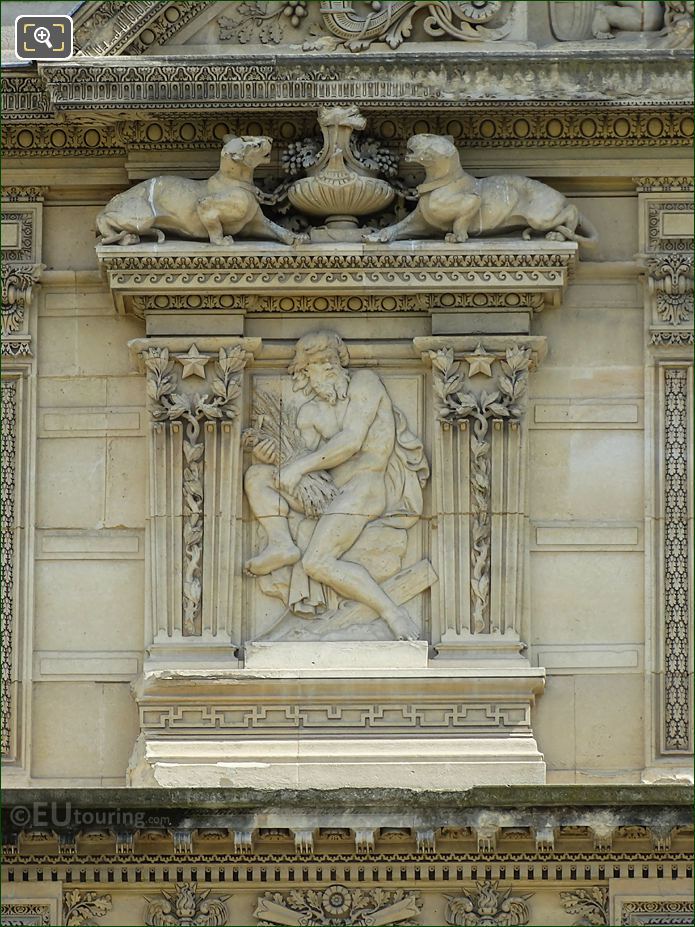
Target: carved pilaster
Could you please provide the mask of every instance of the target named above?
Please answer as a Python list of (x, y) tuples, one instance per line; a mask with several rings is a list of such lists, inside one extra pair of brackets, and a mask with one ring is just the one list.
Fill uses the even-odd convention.
[(258, 341), (238, 338), (150, 339), (132, 341), (130, 346), (146, 376), (151, 419), (150, 444), (148, 547), (149, 555), (149, 590), (148, 609), (151, 620), (151, 641), (157, 646), (180, 648), (203, 645), (227, 647), (239, 637), (232, 620), (239, 620), (238, 546), (241, 484), (240, 461), (240, 422), (244, 369)]
[(693, 397), (693, 284), (692, 179), (680, 177), (637, 178), (641, 259), (644, 267), (645, 349), (645, 441), (652, 454), (646, 480), (646, 595), (645, 634), (649, 667), (647, 702), (652, 708), (650, 745), (645, 778), (650, 781), (679, 767), (693, 747), (692, 676), (691, 652), (693, 635), (692, 608), (693, 591), (692, 474), (693, 462), (692, 435)]
[(1, 323), (2, 345), (2, 702), (2, 763), (15, 767), (17, 774), (24, 763), (27, 740), (22, 729), (28, 724), (27, 703), (30, 694), (26, 684), (30, 672), (31, 632), (23, 617), (30, 612), (32, 549), (31, 507), (33, 495), (34, 438), (34, 406), (32, 332), (36, 325), (27, 310), (32, 304), (41, 270), (41, 220), (43, 187), (2, 187), (2, 261), (1, 274), (2, 306)]
[(433, 478), (436, 566), (439, 577), (436, 600), (433, 604), (434, 643), (441, 655), (467, 648), (516, 655), (522, 647), (519, 633), (522, 601), (524, 550), (526, 428), (524, 420), (529, 373), (545, 355), (545, 339), (521, 336), (459, 336), (448, 339), (418, 338), (414, 343), (432, 365), (434, 414), (438, 422), (434, 437)]

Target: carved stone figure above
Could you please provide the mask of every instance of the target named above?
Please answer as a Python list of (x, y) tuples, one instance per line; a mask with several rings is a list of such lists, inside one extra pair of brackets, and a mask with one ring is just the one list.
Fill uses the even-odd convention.
[[(380, 377), (370, 369), (348, 370), (349, 352), (335, 332), (319, 331), (304, 335), (297, 343), (289, 371), (292, 381), (278, 384), (274, 391), (256, 389), (250, 429), (244, 435), (254, 461), (245, 474), (245, 488), (251, 511), (266, 535), (266, 546), (246, 563), (247, 573), (257, 578), (264, 594), (281, 599), (285, 609), (265, 639), (332, 640), (343, 629), (359, 625), (366, 638), (416, 639), (422, 635), (404, 603), (431, 585), (435, 577), (427, 559), (402, 570), (409, 529), (417, 523), (423, 511), (422, 489), (430, 474), (421, 441), (410, 430), (403, 414), (394, 403)], [(301, 401), (283, 389), (289, 385)]]
[(289, 244), (305, 239), (270, 221), (263, 215), (259, 203), (260, 192), (253, 183), (253, 172), (258, 165), (267, 161), (272, 143), (268, 137), (226, 135), (221, 153), (219, 170), (208, 179), (200, 181), (176, 176), (153, 177), (112, 198), (98, 215), (96, 221), (102, 244), (137, 244), (142, 236), (152, 236), (159, 242), (165, 241), (165, 232), (182, 238), (207, 240), (214, 245), (232, 244), (235, 236), (274, 240)]
[[(466, 242), (470, 236), (485, 237), (522, 230), (522, 238), (528, 240), (534, 232), (544, 233), (547, 239), (575, 241), (590, 246), (598, 241), (598, 233), (593, 226), (564, 195), (542, 183), (523, 176), (503, 175), (477, 179), (465, 171), (461, 164), (458, 150), (448, 137), (429, 134), (417, 134), (408, 139), (406, 162), (420, 164), (425, 170), (425, 181), (417, 187), (419, 198), (415, 210), (398, 223), (366, 235), (367, 242), (385, 242), (404, 239), (443, 236), (447, 242)], [(583, 229), (587, 234), (578, 233), (577, 228)]]
[(391, 891), (375, 889), (351, 888), (335, 884), (323, 890), (298, 890), (287, 893), (267, 892), (259, 899), (254, 915), (262, 927), (273, 925), (302, 925), (306, 927), (331, 927), (360, 927), (364, 925), (405, 925), (415, 924), (421, 908), (418, 893), (401, 890)]

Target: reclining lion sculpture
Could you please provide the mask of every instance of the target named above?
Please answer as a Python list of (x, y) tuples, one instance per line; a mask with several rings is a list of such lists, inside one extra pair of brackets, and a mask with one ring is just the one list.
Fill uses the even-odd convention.
[(268, 160), (272, 142), (268, 137), (237, 136), (227, 135), (221, 153), (219, 170), (207, 180), (196, 180), (175, 176), (161, 176), (146, 180), (112, 198), (98, 215), (96, 221), (102, 244), (137, 244), (142, 236), (154, 236), (159, 243), (165, 240), (165, 232), (183, 238), (208, 240), (212, 245), (232, 244), (235, 235), (254, 238), (275, 240), (288, 244), (306, 240), (306, 236), (295, 234), (271, 221), (262, 213), (253, 179), (254, 168)]
[[(419, 199), (415, 210), (400, 222), (367, 234), (364, 241), (379, 242), (435, 236), (445, 232), (445, 241), (464, 242), (471, 236), (485, 236), (522, 229), (522, 237), (528, 240), (533, 232), (544, 233), (549, 240), (571, 240), (587, 246), (595, 246), (599, 235), (593, 226), (564, 195), (542, 183), (523, 176), (503, 175), (477, 179), (463, 170), (457, 148), (447, 137), (420, 133), (409, 138), (405, 162), (421, 164), (425, 170), (425, 181), (418, 186)], [(587, 234), (579, 234), (578, 227)]]

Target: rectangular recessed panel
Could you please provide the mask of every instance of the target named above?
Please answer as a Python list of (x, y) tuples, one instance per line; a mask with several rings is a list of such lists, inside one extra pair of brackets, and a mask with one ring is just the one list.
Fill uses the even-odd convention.
[(534, 421), (538, 423), (617, 424), (635, 424), (639, 422), (639, 406), (635, 403), (578, 403), (564, 402), (550, 403), (536, 402), (535, 407)]
[(108, 411), (104, 412), (92, 411), (71, 411), (67, 412), (44, 412), (42, 419), (44, 432), (76, 432), (137, 431), (140, 427), (140, 415), (138, 411), (127, 412)]
[(534, 647), (537, 665), (542, 666), (549, 670), (612, 669), (637, 669), (641, 664), (639, 645), (627, 644), (620, 647), (606, 645), (591, 647), (566, 648), (547, 646)]
[(662, 237), (679, 237), (692, 238), (693, 234), (693, 211), (673, 212), (665, 212), (661, 212), (662, 226)]
[(635, 526), (605, 526), (591, 525), (549, 526), (536, 526), (536, 544), (542, 546), (637, 546), (639, 542), (639, 528)]
[(1, 227), (1, 245), (3, 250), (6, 250), (18, 248), (20, 244), (20, 228), (19, 223), (13, 222), (2, 222)]

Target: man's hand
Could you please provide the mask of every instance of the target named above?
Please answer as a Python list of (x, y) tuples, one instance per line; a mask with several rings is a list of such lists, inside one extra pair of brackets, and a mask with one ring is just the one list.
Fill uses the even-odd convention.
[(278, 489), (290, 495), (293, 495), (298, 483), (306, 473), (298, 461), (295, 461), (281, 466), (275, 477), (275, 484)]

